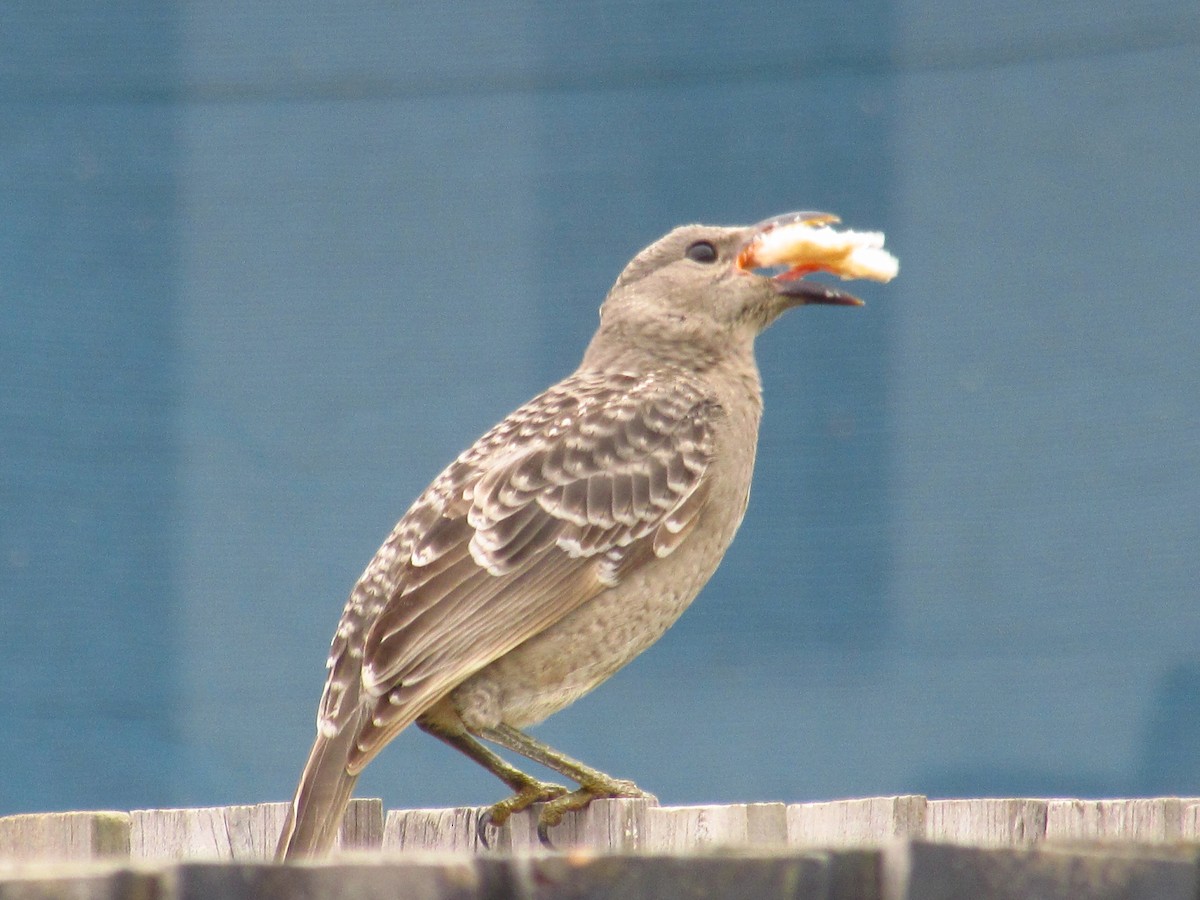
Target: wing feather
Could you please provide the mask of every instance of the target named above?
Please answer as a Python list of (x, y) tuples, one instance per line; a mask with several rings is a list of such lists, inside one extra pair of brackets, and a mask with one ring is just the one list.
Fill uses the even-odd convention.
[[(683, 371), (660, 371), (644, 376), (580, 373), (529, 402), (487, 433), (439, 476), (397, 525), (352, 592), (331, 648), (329, 677), (318, 723), (325, 735), (336, 734), (345, 721), (363, 722), (350, 768), (356, 772), (394, 735), (455, 685), (541, 631), (650, 560), (672, 553), (695, 527), (709, 495), (705, 478), (713, 453), (713, 427), (723, 412), (692, 377)], [(341, 701), (348, 696), (372, 704), (370, 716), (355, 716)]]

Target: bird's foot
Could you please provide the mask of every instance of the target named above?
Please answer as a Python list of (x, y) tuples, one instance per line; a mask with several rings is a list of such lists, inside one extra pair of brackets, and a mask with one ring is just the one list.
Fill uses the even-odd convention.
[(477, 830), (480, 841), (486, 848), (490, 846), (489, 829), (502, 827), (513, 814), (520, 812), (535, 804), (550, 802), (569, 794), (567, 788), (561, 785), (532, 779), (516, 788), (514, 795), (493, 805), (482, 812), (477, 822)]
[(654, 801), (654, 796), (641, 789), (631, 781), (606, 777), (601, 780), (594, 780), (582, 785), (579, 789), (562, 795), (546, 803), (539, 812), (537, 828), (537, 832), (540, 842), (548, 848), (555, 849), (549, 834), (550, 829), (560, 824), (567, 813), (584, 809), (594, 800), (616, 798), (646, 798)]

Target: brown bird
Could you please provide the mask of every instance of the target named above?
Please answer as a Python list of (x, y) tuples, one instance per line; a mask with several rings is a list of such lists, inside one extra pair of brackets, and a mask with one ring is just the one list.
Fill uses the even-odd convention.
[[(787, 308), (808, 304), (861, 305), (861, 301), (826, 284), (803, 279), (812, 270), (885, 281), (896, 273), (896, 260), (882, 249), (882, 234), (835, 231), (829, 214), (795, 213), (748, 227), (681, 226), (639, 253), (622, 272), (600, 310), (600, 324), (577, 371), (507, 416), (444, 470), (404, 515), (353, 588), (332, 641), (316, 736), (277, 849), (281, 860), (318, 854), (330, 849), (360, 772), (395, 735), (413, 722), (497, 775), (515, 794), (491, 807), (486, 820), (497, 826), (513, 813), (540, 802), (540, 833), (597, 797), (645, 796), (634, 783), (610, 777), (552, 749), (523, 731), (594, 689), (657, 640), (685, 609), (712, 575), (744, 517), (763, 402), (753, 340)], [(577, 785), (575, 790), (540, 781), (510, 765), (480, 741), (487, 741), (555, 770)], [(755, 270), (783, 265), (779, 275)]]

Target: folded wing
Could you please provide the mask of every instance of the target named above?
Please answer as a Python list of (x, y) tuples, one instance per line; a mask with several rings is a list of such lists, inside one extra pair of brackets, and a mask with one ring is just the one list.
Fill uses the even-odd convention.
[[(456, 685), (653, 559), (668, 555), (689, 535), (706, 503), (715, 422), (722, 410), (682, 373), (658, 371), (644, 376), (585, 374), (575, 376), (527, 403), (489, 432), (442, 473), (402, 519), (352, 591), (330, 651), (330, 673), (318, 718), (322, 734), (333, 736), (349, 721), (362, 723), (347, 769), (355, 775), (393, 735)], [(370, 705), (370, 715), (356, 715), (362, 704)]]

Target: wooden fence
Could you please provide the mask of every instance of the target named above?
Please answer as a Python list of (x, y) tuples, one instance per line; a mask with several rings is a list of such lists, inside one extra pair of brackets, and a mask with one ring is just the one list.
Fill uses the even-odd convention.
[(1117, 800), (1033, 799), (930, 800), (921, 796), (896, 796), (819, 803), (660, 807), (641, 800), (598, 801), (553, 830), (554, 852), (539, 845), (531, 813), (521, 814), (481, 841), (476, 824), (482, 808), (383, 811), (381, 800), (354, 800), (346, 813), (336, 854), (324, 862), (282, 866), (269, 862), (287, 810), (282, 803), (200, 809), (34, 814), (0, 818), (0, 900), (68, 897), (77, 900), (264, 898), (474, 898), (651, 897), (824, 898), (828, 900), (924, 900), (928, 898), (1139, 898), (1200, 900), (1200, 797)]

